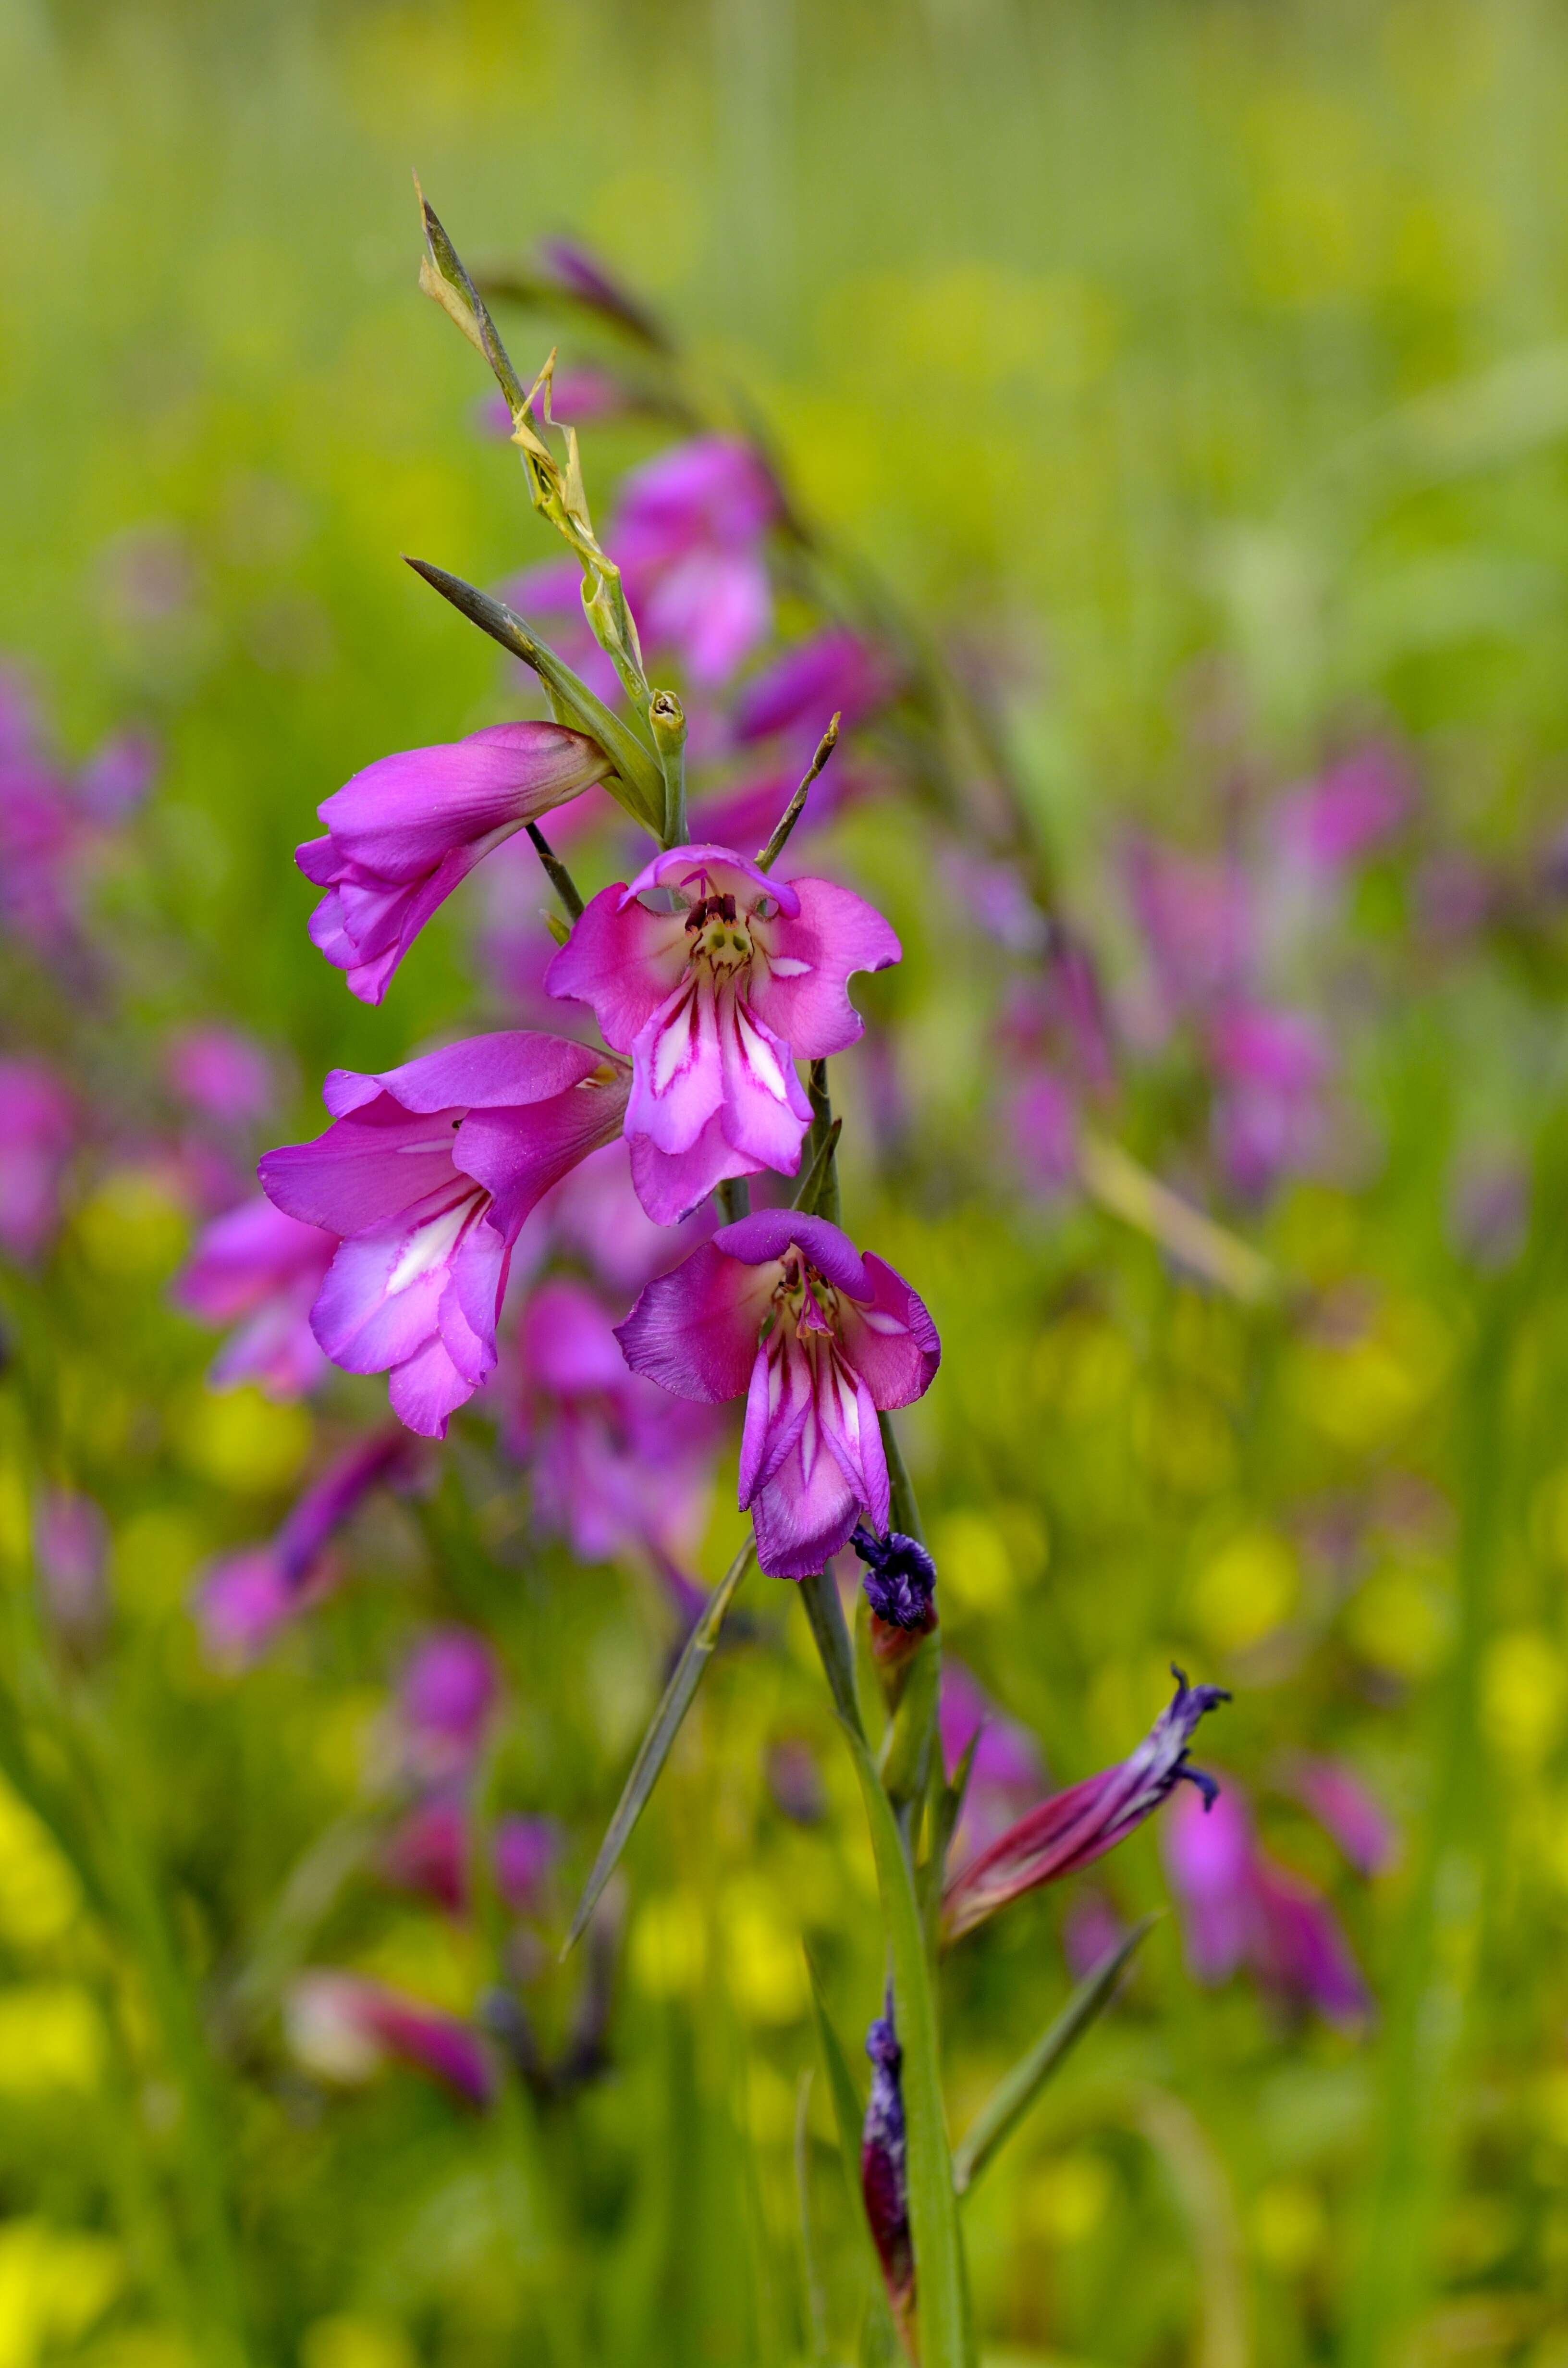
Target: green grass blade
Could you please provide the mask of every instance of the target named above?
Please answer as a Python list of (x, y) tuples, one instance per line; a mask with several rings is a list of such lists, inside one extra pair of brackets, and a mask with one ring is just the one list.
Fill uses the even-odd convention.
[(1002, 2082), (978, 2115), (954, 2155), (953, 2178), (956, 2193), (966, 2194), (1085, 2032), (1108, 2004), (1121, 1972), (1165, 1911), (1157, 1910), (1143, 1918), (1076, 1987), (1062, 2011)]
[(748, 1538), (714, 1591), (687, 1638), (664, 1695), (642, 1743), (580, 1900), (561, 1954), (563, 1959), (581, 1936), (655, 1784), (715, 1647), (728, 1608), (754, 1554), (754, 1542)]

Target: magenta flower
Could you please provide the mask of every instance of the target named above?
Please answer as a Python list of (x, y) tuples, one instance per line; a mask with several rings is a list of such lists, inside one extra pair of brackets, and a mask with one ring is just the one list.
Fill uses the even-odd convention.
[(867, 2215), (896, 2324), (906, 2329), (915, 2296), (915, 2270), (908, 2213), (906, 2121), (902, 2092), (902, 2048), (896, 2035), (891, 1987), (883, 2015), (871, 2021), (866, 2042), (866, 2053), (872, 2066), (870, 2092), (863, 2123), (860, 2164), (862, 2193)]
[(618, 1332), (629, 1364), (679, 1396), (711, 1405), (747, 1395), (740, 1463), (739, 1505), (753, 1511), (759, 1562), (772, 1575), (797, 1578), (814, 1574), (846, 1543), (861, 1518), (881, 1537), (889, 1529), (889, 1481), (877, 1415), (923, 1396), (939, 1365), (940, 1343), (924, 1303), (893, 1269), (870, 1252), (862, 1257), (837, 1227), (819, 1217), (782, 1210), (759, 1212), (722, 1228), (673, 1272), (650, 1283)]
[[(466, 1915), (472, 1903), (473, 1836), (471, 1808), (460, 1792), (445, 1789), (420, 1802), (397, 1823), (381, 1852), (380, 1871), (388, 1883), (430, 1898), (452, 1916)], [(537, 1913), (542, 1906), (546, 1881), (563, 1846), (560, 1828), (551, 1818), (508, 1816), (497, 1821), (494, 1835), (494, 1873), (496, 1891), (506, 1906), (517, 1915)]]
[(389, 1427), (338, 1456), (299, 1498), (271, 1541), (222, 1558), (210, 1566), (197, 1589), (193, 1608), (210, 1656), (220, 1663), (242, 1667), (258, 1656), (282, 1624), (326, 1590), (334, 1575), (331, 1549), (336, 1537), (375, 1486), (406, 1485), (417, 1470), (415, 1452), (403, 1430)]
[(331, 1546), (375, 1487), (403, 1487), (418, 1471), (414, 1448), (404, 1432), (389, 1427), (341, 1454), (303, 1494), (266, 1546), (246, 1546), (210, 1564), (194, 1596), (194, 1611), (210, 1658), (241, 1668), (262, 1654), (281, 1626), (326, 1591), (335, 1575)]
[(1393, 1863), (1399, 1852), (1399, 1836), (1392, 1819), (1359, 1778), (1342, 1761), (1323, 1755), (1291, 1754), (1278, 1772), (1281, 1784), (1302, 1804), (1336, 1843), (1347, 1861), (1360, 1873), (1370, 1878)]
[(777, 484), (753, 449), (742, 441), (710, 435), (673, 447), (628, 474), (619, 488), (615, 527), (608, 546), (621, 568), (632, 611), (651, 645), (679, 653), (695, 685), (710, 689), (724, 681), (768, 632), (772, 613), (771, 591), (762, 546), (780, 510)]
[(312, 1143), (268, 1152), (257, 1169), (267, 1196), (287, 1213), (343, 1237), (311, 1315), (316, 1338), (331, 1360), (350, 1372), (390, 1371), (391, 1406), (408, 1428), (435, 1438), (495, 1365), (495, 1327), (513, 1245), (529, 1209), (573, 1165), (620, 1130), (629, 1082), (623, 1068), (585, 1047), (550, 1036), (506, 1030), (463, 1042), (377, 1076), (334, 1070), (323, 1092), (335, 1122)]
[(59, 1223), (61, 1185), (76, 1131), (75, 1101), (65, 1084), (44, 1061), (30, 1059), (0, 1059), (0, 1250), (19, 1262), (30, 1262), (46, 1248)]
[(597, 744), (555, 723), (525, 721), (487, 727), (458, 742), (392, 754), (364, 768), (318, 807), (328, 834), (298, 848), (295, 860), (306, 877), (327, 891), (309, 923), (312, 940), (330, 962), (346, 972), (351, 991), (366, 1002), (380, 1003), (393, 973), (426, 922), (469, 871), (506, 837), (607, 776), (613, 766)]
[[(550, 993), (590, 1004), (608, 1043), (632, 1058), (633, 1080), (626, 1122), (638, 1195), (656, 1223), (676, 1223), (723, 1179), (768, 1167), (793, 1174), (811, 1112), (792, 1063), (840, 1052), (860, 1036), (862, 1024), (847, 995), (847, 980), (856, 971), (882, 969), (900, 959), (899, 940), (887, 922), (854, 893), (822, 880), (774, 881), (733, 849), (688, 846), (661, 854), (631, 883), (608, 886), (592, 900), (547, 973)], [(656, 910), (651, 900), (659, 895), (675, 909)]]
[(1166, 1869), (1181, 1909), (1188, 1964), (1196, 1980), (1214, 1986), (1245, 1964), (1263, 1987), (1293, 2014), (1313, 2009), (1330, 2022), (1349, 2027), (1365, 2022), (1371, 2011), (1370, 1996), (1329, 1900), (1303, 1878), (1272, 1860), (1259, 1846), (1244, 1800), (1228, 1782), (1210, 1817), (1186, 1798), (1177, 1804), (1162, 1837)]
[(792, 646), (746, 683), (734, 704), (734, 738), (745, 745), (784, 734), (815, 743), (832, 713), (841, 713), (846, 730), (852, 730), (884, 706), (899, 687), (896, 671), (886, 652), (844, 628), (834, 625)]
[(531, 1464), (534, 1516), (541, 1530), (568, 1538), (576, 1555), (585, 1562), (606, 1561), (627, 1547), (651, 1545), (670, 1555), (690, 1549), (701, 1529), (710, 1489), (717, 1422), (710, 1411), (680, 1400), (629, 1370), (608, 1313), (582, 1284), (557, 1278), (543, 1284), (528, 1302), (517, 1333), (518, 1394), (506, 1433), (508, 1447)]
[(1257, 925), (1252, 885), (1233, 860), (1189, 857), (1139, 838), (1127, 852), (1126, 871), (1133, 910), (1150, 957), (1160, 1004), (1160, 1019), (1167, 1027), (1178, 1018), (1204, 1013), (1244, 991), (1252, 973)]
[(274, 1097), (272, 1064), (264, 1048), (243, 1031), (222, 1027), (202, 1027), (181, 1030), (170, 1040), (165, 1052), (165, 1071), (176, 1094), (199, 1115), (222, 1126), (242, 1126), (265, 1116)]
[(75, 1643), (89, 1644), (101, 1632), (108, 1614), (107, 1567), (109, 1529), (102, 1509), (93, 1498), (74, 1490), (55, 1489), (43, 1492), (33, 1508), (33, 1553), (43, 1600), (52, 1627)]
[(954, 1836), (954, 1850), (967, 1856), (978, 1852), (998, 1838), (1040, 1795), (1048, 1778), (1038, 1742), (1030, 1730), (1001, 1711), (962, 1663), (945, 1651), (942, 1660), (938, 1719), (944, 1765), (950, 1780), (972, 1738), (974, 1753), (960, 1825)]
[(396, 1722), (403, 1759), (411, 1774), (423, 1782), (438, 1782), (470, 1772), (480, 1756), (499, 1699), (500, 1680), (494, 1655), (483, 1637), (467, 1628), (449, 1626), (436, 1630), (420, 1642), (404, 1665), (397, 1688)]
[(466, 2022), (369, 1978), (325, 1968), (307, 1971), (294, 1981), (286, 1999), (285, 2022), (292, 2050), (310, 2071), (355, 2085), (373, 2078), (389, 2057), (427, 2073), (474, 2105), (487, 2105), (494, 2093), (495, 2077), (492, 2061), (477, 2033)]
[(1287, 1175), (1312, 1171), (1323, 1156), (1329, 1126), (1324, 1097), (1332, 1064), (1328, 1045), (1318, 1024), (1301, 1013), (1238, 1004), (1221, 1013), (1210, 1030), (1216, 1085), (1212, 1123), (1217, 1156), (1233, 1190), (1252, 1199), (1265, 1196)]
[(31, 695), (18, 676), (0, 669), (0, 921), (47, 955), (60, 952), (74, 939), (85, 863), (107, 832), (123, 821), (149, 787), (156, 765), (152, 745), (137, 734), (123, 734), (105, 743), (74, 778), (53, 748)]
[(624, 1137), (591, 1155), (551, 1192), (532, 1222), (545, 1224), (551, 1243), (562, 1253), (583, 1262), (611, 1293), (629, 1296), (676, 1263), (711, 1232), (717, 1220), (711, 1203), (705, 1203), (675, 1228), (658, 1225), (649, 1217), (636, 1193), (630, 1167), (630, 1148)]
[(253, 1381), (276, 1400), (296, 1399), (313, 1387), (327, 1363), (311, 1328), (310, 1312), (338, 1247), (336, 1235), (294, 1219), (259, 1195), (211, 1221), (199, 1235), (191, 1258), (175, 1283), (173, 1297), (188, 1313), (213, 1326), (243, 1319), (220, 1353), (208, 1376), (214, 1388)]
[(1324, 883), (1333, 883), (1387, 843), (1406, 822), (1415, 799), (1409, 768), (1397, 750), (1386, 744), (1372, 742), (1336, 762), (1313, 780), (1283, 795), (1273, 814), (1283, 862), (1291, 872), (1308, 872)]
[(943, 1932), (949, 1942), (960, 1937), (1023, 1892), (1076, 1871), (1115, 1847), (1158, 1808), (1183, 1777), (1209, 1800), (1216, 1790), (1211, 1780), (1187, 1765), (1190, 1739), (1200, 1717), (1230, 1696), (1212, 1685), (1191, 1688), (1178, 1670), (1176, 1693), (1142, 1743), (1122, 1762), (1045, 1800), (961, 1868), (947, 1887), (943, 1906)]

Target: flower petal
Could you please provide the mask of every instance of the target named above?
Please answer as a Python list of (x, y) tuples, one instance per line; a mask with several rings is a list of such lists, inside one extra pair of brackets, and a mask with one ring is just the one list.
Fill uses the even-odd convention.
[(911, 1404), (926, 1393), (939, 1365), (941, 1350), (937, 1329), (923, 1302), (903, 1278), (874, 1253), (867, 1252), (862, 1264), (872, 1286), (860, 1304), (842, 1305), (839, 1326), (846, 1357), (867, 1384), (876, 1406), (883, 1411)]
[(687, 966), (687, 948), (682, 914), (653, 913), (636, 900), (636, 889), (617, 882), (597, 894), (574, 924), (570, 939), (553, 957), (545, 973), (545, 987), (552, 997), (583, 1001), (592, 1009), (607, 1042), (619, 1053), (630, 1053), (635, 1039), (679, 985)]
[(753, 1010), (789, 1044), (796, 1058), (815, 1059), (841, 1051), (859, 1038), (863, 1025), (847, 994), (847, 980), (856, 972), (876, 972), (901, 960), (903, 947), (890, 924), (869, 904), (848, 889), (821, 879), (801, 878), (788, 883), (799, 900), (799, 914), (792, 918), (786, 910), (753, 929), (765, 956), (779, 958), (777, 968), (765, 957), (754, 960), (749, 991)]
[(670, 1273), (656, 1279), (644, 1289), (630, 1316), (616, 1329), (629, 1365), (678, 1395), (717, 1405), (747, 1391), (760, 1327), (778, 1276), (771, 1267), (741, 1262), (708, 1242)]

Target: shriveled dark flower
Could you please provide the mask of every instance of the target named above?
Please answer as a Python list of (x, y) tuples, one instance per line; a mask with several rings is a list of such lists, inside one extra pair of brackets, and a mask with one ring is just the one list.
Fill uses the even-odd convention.
[(902, 1630), (926, 1633), (935, 1623), (934, 1594), (937, 1573), (933, 1557), (918, 1540), (896, 1531), (881, 1539), (862, 1524), (855, 1531), (850, 1542), (858, 1556), (868, 1566), (863, 1583), (869, 1606), (879, 1620)]
[(1219, 1791), (1212, 1778), (1187, 1765), (1191, 1736), (1201, 1716), (1231, 1697), (1225, 1690), (1212, 1686), (1189, 1687), (1183, 1672), (1173, 1668), (1177, 1691), (1149, 1733), (1126, 1759), (1039, 1804), (960, 1871), (946, 1891), (943, 1906), (943, 1933), (951, 1942), (1024, 1892), (1077, 1871), (1115, 1846), (1155, 1811), (1183, 1778), (1196, 1786), (1208, 1804)]
[(901, 2085), (902, 2048), (896, 2034), (891, 1985), (882, 2015), (870, 2022), (865, 2049), (872, 2067), (871, 2088), (862, 2131), (861, 2178), (866, 2212), (895, 2318), (903, 2323), (914, 2300), (915, 2265), (908, 2214), (905, 2116)]

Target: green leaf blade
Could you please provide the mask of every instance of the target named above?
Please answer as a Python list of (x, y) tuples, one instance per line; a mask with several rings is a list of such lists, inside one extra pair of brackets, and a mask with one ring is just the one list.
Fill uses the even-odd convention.
[(687, 1637), (668, 1684), (642, 1742), (577, 1907), (561, 1952), (563, 1960), (583, 1933), (653, 1789), (716, 1645), (729, 1607), (753, 1557), (755, 1542), (748, 1539), (731, 1565)]

